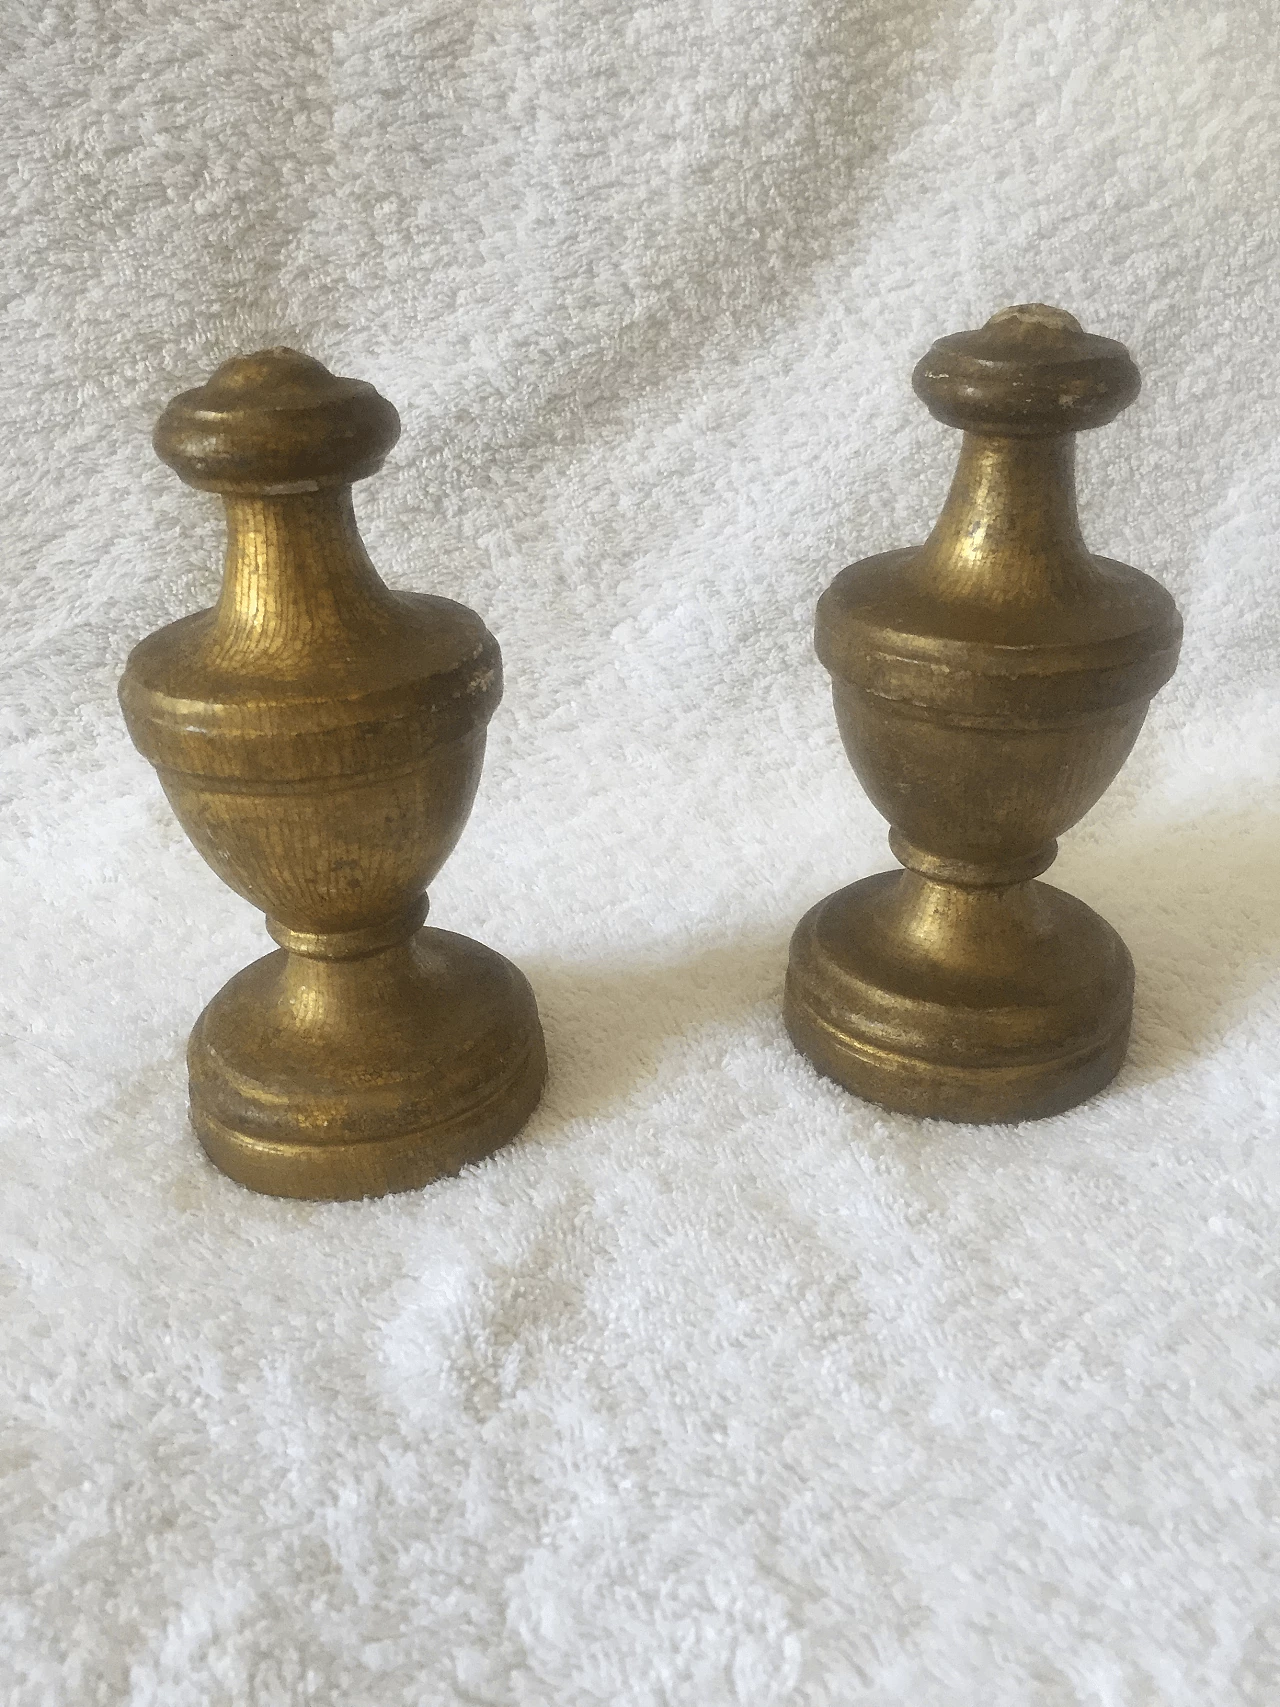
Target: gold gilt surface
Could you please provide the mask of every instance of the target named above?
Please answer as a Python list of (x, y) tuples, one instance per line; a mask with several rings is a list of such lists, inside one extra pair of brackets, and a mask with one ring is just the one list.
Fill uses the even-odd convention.
[(460, 838), (480, 780), (487, 723), (502, 695), (499, 647), (474, 612), (443, 598), (390, 592), (371, 565), (355, 525), (350, 483), (376, 471), (400, 433), (397, 413), (369, 384), (337, 377), (301, 353), (276, 348), (236, 359), (169, 405), (156, 428), (156, 450), (190, 485), (223, 494), (229, 539), (220, 601), (155, 633), (133, 650), (119, 689), (128, 727), (198, 851), (236, 892), (264, 910), (278, 950), (239, 973), (206, 1007), (188, 1049), (192, 1125), (212, 1160), (236, 1180), (263, 1192), (303, 1198), (355, 1198), (418, 1186), (490, 1152), (517, 1132), (538, 1102), (546, 1072), (542, 1037), (531, 989), (518, 970), (490, 948), (424, 924), (427, 887)]
[(958, 467), (940, 518), (923, 546), (869, 558), (842, 572), (818, 602), (815, 648), (832, 677), (835, 712), (845, 748), (867, 795), (891, 824), (890, 847), (905, 869), (862, 880), (817, 904), (798, 925), (791, 947), (784, 1011), (792, 1039), (823, 1073), (887, 1108), (953, 1120), (1011, 1121), (1061, 1112), (1101, 1089), (1119, 1069), (1128, 1040), (1133, 996), (1133, 963), (1116, 932), (1080, 901), (1037, 879), (1056, 856), (1056, 840), (1099, 799), (1127, 758), (1154, 694), (1175, 671), (1182, 624), (1168, 592), (1140, 571), (1088, 552), (1077, 523), (1073, 434), (1106, 424), (1138, 395), (1138, 372), (1121, 343), (1085, 333), (1068, 313), (1038, 304), (1002, 310), (980, 330), (940, 339), (915, 369), (915, 390), (937, 418), (964, 431)]

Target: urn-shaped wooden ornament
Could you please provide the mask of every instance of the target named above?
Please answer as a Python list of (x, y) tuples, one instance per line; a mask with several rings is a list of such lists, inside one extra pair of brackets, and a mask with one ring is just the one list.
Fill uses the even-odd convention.
[(872, 557), (843, 571), (817, 606), (816, 648), (830, 675), (843, 744), (870, 799), (891, 823), (890, 847), (906, 869), (870, 877), (825, 899), (800, 922), (792, 941), (784, 1010), (792, 1040), (823, 1072), (864, 1097), (893, 1109), (956, 1120), (1011, 1121), (1065, 1110), (1098, 1090), (1116, 1074), (1126, 1048), (1132, 1008), (1133, 964), (1118, 934), (1084, 904), (1035, 878), (1054, 861), (1057, 837), (1094, 805), (1127, 758), (1153, 696), (1175, 670), (1182, 625), (1171, 596), (1146, 574), (1087, 551), (1077, 520), (1073, 469), (1074, 433), (1107, 424), (1139, 393), (1138, 372), (1121, 343), (1086, 334), (1069, 314), (1039, 304), (1002, 310), (981, 329), (940, 339), (916, 368), (914, 387), (936, 418), (965, 432), (957, 472), (938, 523), (923, 546)]
[(264, 910), (279, 949), (235, 976), (200, 1015), (188, 1047), (192, 1125), (212, 1160), (231, 1177), (259, 1191), (303, 1199), (359, 1198), (418, 1186), (489, 1152), (514, 1135), (537, 1104), (546, 1071), (542, 1036), (531, 990), (518, 970), (490, 948), (424, 924), (427, 886), (456, 844), (478, 789), (488, 722), (502, 691), (499, 647), (475, 613), (445, 598), (390, 591), (374, 570), (355, 527), (350, 483), (377, 471), (400, 432), (397, 411), (366, 382), (340, 378), (298, 351), (274, 349), (231, 360), (168, 406), (155, 429), (156, 452), (192, 486), (224, 495), (229, 538), (223, 587), (217, 606), (162, 628), (132, 651), (119, 691), (128, 727), (198, 851), (232, 888)]

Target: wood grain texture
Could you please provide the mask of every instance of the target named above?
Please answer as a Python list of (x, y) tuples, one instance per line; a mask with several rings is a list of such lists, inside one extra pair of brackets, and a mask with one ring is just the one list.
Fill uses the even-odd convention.
[(820, 902), (800, 923), (792, 942), (785, 1000), (787, 1025), (795, 1044), (833, 1079), (891, 1109), (958, 1120), (1011, 1121), (1061, 1112), (1097, 1091), (1118, 1071), (1129, 1035), (1135, 974), (1119, 936), (1083, 903), (1036, 879), (1056, 857), (1056, 839), (1096, 803), (1130, 754), (1153, 694), (1174, 673), (1182, 624), (1170, 595), (1146, 574), (1088, 552), (1077, 523), (1073, 434), (1105, 424), (1138, 395), (1138, 372), (1120, 343), (1084, 333), (1072, 316), (1040, 304), (1001, 311), (978, 331), (941, 338), (916, 368), (915, 389), (938, 419), (965, 430), (959, 465), (940, 518), (922, 548), (881, 554), (845, 569), (818, 602), (816, 649), (832, 675), (835, 711), (844, 746), (870, 799), (892, 824), (891, 848), (907, 869), (866, 879)]
[(499, 647), (475, 613), (444, 598), (392, 593), (377, 575), (357, 532), (349, 483), (377, 469), (400, 430), (395, 411), (367, 384), (337, 378), (298, 352), (278, 348), (227, 362), (204, 387), (173, 400), (156, 429), (156, 449), (190, 484), (225, 494), (229, 547), (218, 605), (165, 627), (134, 648), (121, 683), (120, 699), (135, 745), (156, 767), (167, 797), (196, 848), (225, 882), (264, 911), (280, 949), (233, 979), (202, 1014), (189, 1043), (192, 1125), (215, 1163), (246, 1185), (281, 1196), (355, 1198), (420, 1185), (492, 1150), (522, 1126), (540, 1096), (546, 1063), (534, 999), (523, 976), (493, 951), (450, 933), (423, 928), (426, 888), (458, 842), (480, 782), (487, 723), (502, 694)]

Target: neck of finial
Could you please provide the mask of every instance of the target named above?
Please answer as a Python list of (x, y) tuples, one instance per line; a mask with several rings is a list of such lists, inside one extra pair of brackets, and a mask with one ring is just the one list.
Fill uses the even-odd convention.
[(956, 472), (940, 517), (917, 559), (918, 570), (936, 590), (951, 598), (996, 605), (1070, 602), (1086, 593), (1096, 576), (1078, 521), (1074, 475), (1075, 435), (1024, 438), (996, 437), (966, 431)]
[(223, 586), (215, 615), (215, 630), (222, 645), (267, 671), (279, 666), (293, 673), (344, 655), (353, 640), (387, 632), (395, 620), (394, 599), (370, 561), (356, 527), (350, 486), (340, 485), (298, 495), (225, 495), (228, 537)]

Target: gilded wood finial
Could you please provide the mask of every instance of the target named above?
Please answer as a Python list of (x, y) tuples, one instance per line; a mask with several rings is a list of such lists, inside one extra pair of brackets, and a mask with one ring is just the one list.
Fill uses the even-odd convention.
[(168, 405), (155, 430), (156, 451), (188, 484), (223, 495), (229, 531), (224, 581), (218, 604), (159, 630), (132, 651), (119, 697), (135, 744), (156, 767), (166, 795), (195, 846), (229, 886), (264, 910), (279, 949), (235, 976), (200, 1015), (188, 1048), (192, 1124), (212, 1160), (234, 1178), (260, 1191), (303, 1198), (354, 1198), (417, 1186), (487, 1153), (515, 1134), (538, 1101), (546, 1067), (533, 995), (521, 974), (492, 949), (424, 924), (427, 886), (457, 843), (479, 784), (487, 723), (502, 695), (499, 647), (475, 613), (445, 598), (390, 591), (370, 563), (355, 524), (350, 483), (377, 471), (399, 434), (397, 411), (366, 382), (336, 377), (310, 357), (282, 347), (236, 358)]
[(1125, 761), (1155, 692), (1174, 673), (1182, 624), (1169, 594), (1142, 572), (1088, 552), (1077, 523), (1073, 434), (1108, 423), (1138, 395), (1139, 374), (1121, 343), (1088, 334), (1064, 311), (1035, 303), (1001, 310), (982, 329), (939, 339), (915, 369), (914, 388), (937, 418), (964, 431), (959, 464), (939, 521), (922, 546), (869, 558), (842, 572), (818, 602), (815, 647), (832, 676), (835, 711), (846, 750), (869, 797), (891, 824), (890, 847), (906, 869), (868, 878), (824, 900), (801, 921), (792, 942), (785, 1008), (792, 1040), (826, 1075), (888, 1108), (958, 1120), (1015, 1120), (1065, 1110), (1110, 1081), (1122, 1061), (1131, 1020), (1133, 967), (1120, 937), (1084, 904), (1035, 878), (1054, 860), (1057, 838), (1094, 804)]

